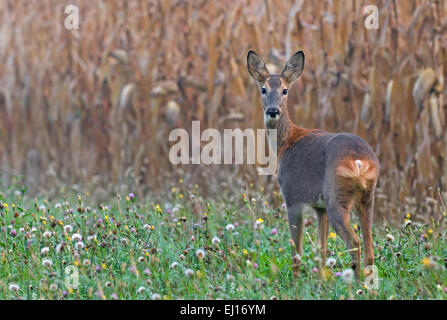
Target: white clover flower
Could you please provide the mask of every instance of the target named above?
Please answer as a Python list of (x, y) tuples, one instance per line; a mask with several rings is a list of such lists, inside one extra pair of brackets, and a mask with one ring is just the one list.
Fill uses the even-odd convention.
[(234, 225), (230, 223), (230, 224), (227, 225), (226, 228), (227, 231), (232, 231), (236, 228), (235, 227)]
[(20, 289), (19, 285), (15, 284), (16, 283), (11, 283), (9, 286), (9, 290), (13, 292), (18, 292)]
[(91, 263), (92, 262), (88, 259), (84, 259), (82, 263), (84, 266), (89, 266)]
[(187, 268), (184, 273), (185, 273), (186, 276), (190, 277), (194, 276), (194, 271), (192, 269), (188, 268)]
[(91, 235), (87, 237), (87, 241), (91, 242), (91, 241), (95, 240), (96, 236), (97, 235)]
[(41, 249), (41, 255), (47, 255), (49, 252), (49, 248), (47, 247), (45, 247)]
[(342, 272), (342, 277), (345, 282), (350, 283), (353, 281), (354, 275), (354, 271), (351, 269), (347, 269)]
[(326, 264), (327, 266), (332, 268), (333, 267), (336, 265), (336, 259), (331, 257), (327, 259)]
[(80, 242), (77, 242), (75, 246), (76, 246), (76, 248), (80, 250), (81, 249), (83, 249), (85, 247), (83, 242), (82, 241), (78, 241)]
[(73, 231), (73, 227), (70, 225), (65, 225), (64, 228), (64, 232), (67, 233), (67, 234), (72, 232)]
[(52, 260), (48, 259), (44, 259), (42, 262), (42, 265), (47, 267), (51, 267), (53, 264)]
[(216, 236), (212, 238), (212, 244), (216, 246), (222, 241)]
[(61, 203), (56, 203), (54, 207), (56, 208), (54, 209), (58, 209), (62, 207)]
[(82, 236), (78, 233), (74, 233), (71, 238), (73, 239), (71, 240), (78, 242), (78, 241), (82, 241)]
[(151, 299), (154, 300), (160, 300), (161, 298), (161, 296), (159, 294), (155, 293), (153, 295), (152, 293)]
[(139, 262), (141, 263), (145, 261), (145, 258), (142, 256), (141, 255), (138, 259)]
[(395, 237), (393, 235), (389, 234), (387, 234), (386, 239), (387, 237), (387, 241), (392, 242), (396, 241), (395, 240)]
[(149, 224), (146, 224), (142, 227), (146, 230), (150, 230), (151, 228)]
[(39, 208), (39, 210), (44, 212), (46, 209), (47, 208), (43, 205), (42, 204)]
[(48, 238), (52, 236), (52, 232), (48, 231), (46, 231), (43, 233), (43, 236), (44, 238)]
[(141, 293), (145, 292), (146, 288), (144, 287), (139, 287), (137, 290), (137, 294), (143, 294)]
[(170, 267), (172, 269), (173, 269), (177, 268), (179, 264), (177, 263), (179, 262), (173, 262)]
[(196, 257), (200, 260), (201, 260), (205, 257), (206, 253), (203, 249), (197, 249), (195, 255), (196, 253)]
[(32, 233), (37, 231), (38, 230), (34, 227), (32, 227), (30, 231)]
[(50, 290), (55, 291), (59, 288), (58, 287), (57, 284), (54, 283), (50, 285)]

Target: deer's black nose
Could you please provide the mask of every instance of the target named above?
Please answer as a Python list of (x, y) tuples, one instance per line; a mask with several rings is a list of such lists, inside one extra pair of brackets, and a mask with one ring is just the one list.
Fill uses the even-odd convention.
[(273, 118), (275, 118), (280, 115), (280, 111), (279, 108), (275, 107), (269, 107), (266, 112), (267, 115)]

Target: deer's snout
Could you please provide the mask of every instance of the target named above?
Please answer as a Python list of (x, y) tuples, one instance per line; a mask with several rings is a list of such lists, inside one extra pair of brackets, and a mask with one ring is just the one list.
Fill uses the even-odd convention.
[(274, 118), (278, 117), (280, 115), (280, 111), (278, 107), (269, 107), (266, 111), (266, 113), (269, 117)]

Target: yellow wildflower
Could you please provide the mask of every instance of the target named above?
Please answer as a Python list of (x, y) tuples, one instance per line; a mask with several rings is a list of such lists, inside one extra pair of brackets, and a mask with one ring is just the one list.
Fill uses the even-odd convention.
[(181, 199), (183, 199), (183, 194), (180, 194), (179, 197)]
[(248, 251), (245, 249), (243, 249), (243, 255), (246, 256), (248, 255)]
[(433, 269), (436, 265), (435, 261), (434, 261), (430, 258), (428, 257), (426, 257), (422, 259), (422, 263), (424, 267), (424, 268), (429, 269)]
[(264, 221), (262, 218), (259, 218), (258, 217), (257, 222), (261, 224), (265, 222)]
[(336, 233), (332, 232), (329, 234), (329, 238), (334, 239), (336, 238)]

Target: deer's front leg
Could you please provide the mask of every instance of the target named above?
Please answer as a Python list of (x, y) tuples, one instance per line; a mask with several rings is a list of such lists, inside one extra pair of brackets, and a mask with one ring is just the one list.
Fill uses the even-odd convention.
[(292, 270), (294, 279), (298, 277), (300, 272), (302, 252), (303, 230), (303, 210), (304, 204), (298, 204), (287, 207), (289, 225), (290, 229), (291, 237), (295, 246), (292, 250)]

